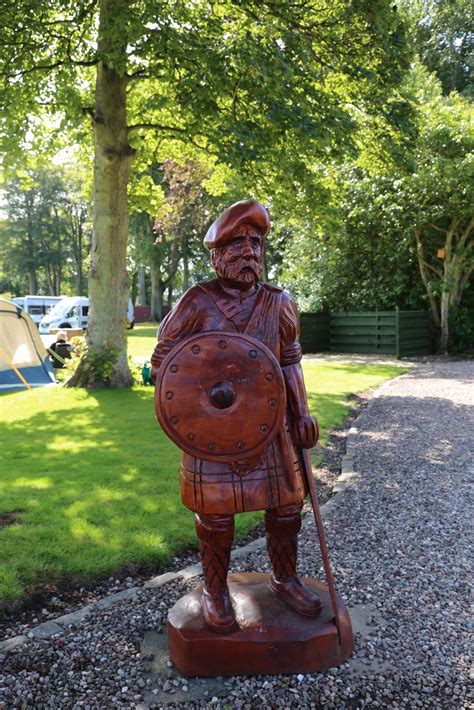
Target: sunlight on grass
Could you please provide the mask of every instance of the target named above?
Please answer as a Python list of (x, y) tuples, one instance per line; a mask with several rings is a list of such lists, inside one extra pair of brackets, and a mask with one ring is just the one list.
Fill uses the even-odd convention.
[(37, 479), (21, 477), (12, 481), (9, 485), (18, 488), (31, 488), (39, 490), (44, 490), (51, 487), (53, 484), (52, 480), (47, 478), (35, 478)]
[[(193, 514), (181, 505), (178, 485), (179, 451), (162, 432), (155, 419), (152, 387), (138, 387), (122, 391), (105, 390), (89, 391), (54, 387), (7, 394), (0, 397), (0, 449), (2, 453), (0, 485), (0, 512), (20, 511), (14, 524), (0, 528), (0, 605), (47, 585), (90, 579), (119, 570), (146, 566), (151, 571), (164, 565), (179, 551), (196, 545)], [(390, 366), (304, 362), (310, 410), (319, 417), (324, 441), (330, 430), (341, 423), (350, 406), (348, 395), (367, 389), (404, 371)], [(154, 348), (156, 327), (146, 324), (135, 329), (128, 338), (132, 349), (149, 355)], [(236, 525), (237, 535), (243, 535), (261, 516), (260, 512), (237, 516)]]
[(139, 324), (136, 324), (133, 330), (128, 332), (128, 353), (134, 358), (143, 362), (144, 360), (149, 361), (152, 353), (157, 341), (157, 330), (160, 324), (156, 323), (143, 323)]

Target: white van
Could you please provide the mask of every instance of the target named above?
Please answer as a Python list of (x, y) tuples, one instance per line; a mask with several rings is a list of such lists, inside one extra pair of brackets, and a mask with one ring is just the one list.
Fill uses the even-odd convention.
[[(87, 328), (89, 307), (89, 299), (85, 297), (65, 297), (41, 320), (39, 327), (40, 334), (46, 334), (53, 330), (70, 328), (79, 329), (83, 329)], [(129, 329), (134, 327), (134, 308), (131, 298), (128, 302), (127, 320)]]
[(47, 334), (51, 330), (61, 328), (86, 329), (88, 320), (89, 299), (85, 297), (66, 297), (59, 301), (54, 307), (41, 321), (39, 327), (40, 334)]
[(62, 300), (65, 296), (46, 296), (28, 295), (23, 297), (13, 298), (12, 302), (23, 310), (28, 313), (38, 327), (44, 316), (48, 314), (54, 306)]

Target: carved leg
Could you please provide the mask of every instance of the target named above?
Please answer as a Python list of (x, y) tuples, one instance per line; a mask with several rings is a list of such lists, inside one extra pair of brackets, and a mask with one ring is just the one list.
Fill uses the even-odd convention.
[(322, 611), (322, 604), (319, 598), (311, 588), (300, 580), (296, 575), (297, 555), (297, 538), (301, 525), (301, 516), (302, 502), (276, 509), (267, 510), (265, 514), (265, 522), (267, 542), (267, 547), (273, 569), (273, 574), (269, 583), (270, 588), (283, 599), (299, 613), (306, 616), (316, 616)]
[(196, 529), (200, 544), (200, 553), (204, 576), (204, 589), (202, 599), (202, 608), (206, 622), (210, 628), (219, 633), (227, 633), (235, 629), (235, 617), (227, 585), (227, 574), (229, 566), (234, 530), (234, 519), (232, 515), (196, 515)]

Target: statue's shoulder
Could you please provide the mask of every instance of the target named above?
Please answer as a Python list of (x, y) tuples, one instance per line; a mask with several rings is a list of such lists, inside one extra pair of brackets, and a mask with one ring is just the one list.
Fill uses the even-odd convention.
[(181, 297), (174, 308), (178, 307), (182, 308), (197, 302), (204, 298), (204, 294), (211, 293), (214, 287), (212, 281), (198, 282), (191, 286)]
[(199, 282), (195, 284), (192, 288), (201, 293), (205, 293), (210, 295), (214, 295), (220, 293), (219, 283), (217, 279), (211, 279), (213, 280)]
[(267, 283), (263, 283), (262, 286), (265, 290), (268, 293), (279, 297), (282, 307), (284, 308), (293, 304), (294, 304), (294, 301), (290, 294), (284, 288), (271, 284)]
[(284, 289), (278, 286), (268, 283), (267, 284), (266, 282), (261, 284), (262, 288), (269, 293), (275, 294), (279, 294), (284, 293)]

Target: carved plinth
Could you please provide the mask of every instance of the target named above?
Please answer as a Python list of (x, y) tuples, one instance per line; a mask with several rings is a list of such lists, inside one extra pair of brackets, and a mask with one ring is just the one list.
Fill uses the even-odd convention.
[(209, 677), (220, 676), (295, 673), (307, 673), (321, 671), (341, 664), (353, 652), (353, 636), (349, 615), (342, 601), (338, 598), (338, 606), (340, 622), (340, 635), (339, 639), (327, 590), (323, 584), (315, 580), (305, 579), (316, 590), (324, 605), (322, 613), (316, 618), (303, 617), (294, 611), (267, 587), (269, 575), (258, 573), (229, 575), (228, 582), (237, 621), (236, 631), (230, 634), (222, 635), (212, 631), (205, 624), (200, 602), (202, 586), (182, 598), (170, 610), (168, 618), (169, 652), (170, 659), (183, 675)]

